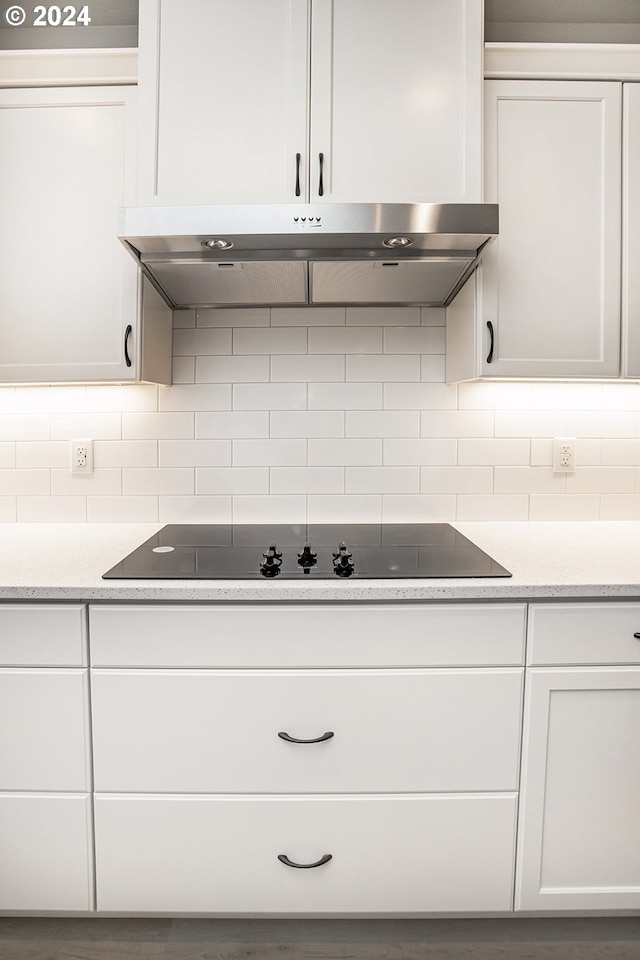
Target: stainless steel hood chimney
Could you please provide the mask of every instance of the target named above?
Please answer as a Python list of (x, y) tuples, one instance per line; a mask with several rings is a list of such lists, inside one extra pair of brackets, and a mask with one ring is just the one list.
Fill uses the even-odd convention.
[(412, 305), (447, 306), (476, 267), (484, 249), (498, 233), (498, 209), (496, 204), (367, 204), (325, 203), (321, 204), (233, 205), (126, 208), (120, 211), (119, 237), (172, 308), (263, 305)]

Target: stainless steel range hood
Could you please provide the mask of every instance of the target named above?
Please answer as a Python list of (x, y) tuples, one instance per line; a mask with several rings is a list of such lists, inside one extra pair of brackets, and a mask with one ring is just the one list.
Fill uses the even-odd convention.
[(172, 308), (263, 305), (448, 305), (475, 268), (485, 247), (498, 234), (498, 209), (496, 204), (320, 204), (236, 205), (127, 208), (120, 211), (119, 237)]

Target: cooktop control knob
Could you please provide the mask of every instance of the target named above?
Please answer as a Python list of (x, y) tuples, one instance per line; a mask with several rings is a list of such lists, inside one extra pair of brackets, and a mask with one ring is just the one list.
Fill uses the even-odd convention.
[(263, 554), (263, 560), (260, 564), (260, 571), (263, 576), (268, 577), (275, 577), (280, 573), (280, 569), (282, 562), (282, 553), (277, 551), (276, 544), (271, 544), (267, 552)]
[(333, 552), (333, 561), (334, 573), (340, 577), (349, 577), (354, 573), (355, 567), (352, 558), (352, 554), (347, 549), (346, 544), (343, 542), (339, 544), (338, 552)]
[(308, 575), (311, 567), (317, 563), (317, 553), (311, 549), (311, 546), (308, 542), (304, 547), (302, 552), (298, 554), (298, 563), (303, 569), (304, 574)]

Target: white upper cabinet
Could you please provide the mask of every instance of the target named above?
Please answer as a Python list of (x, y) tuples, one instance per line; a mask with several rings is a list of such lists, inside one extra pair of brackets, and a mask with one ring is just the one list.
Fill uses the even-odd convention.
[(140, 85), (141, 105), (139, 202), (169, 204), (248, 202), (274, 203), (302, 201), (477, 202), (481, 192), (482, 0), (263, 0), (140, 0)]
[[(143, 379), (142, 358), (141, 294), (136, 266), (117, 239), (117, 209), (132, 196), (135, 177), (135, 86), (46, 87), (0, 90), (0, 307), (0, 382), (30, 382), (134, 380)], [(169, 382), (170, 368), (154, 361), (148, 371), (149, 378)], [(171, 315), (166, 307), (166, 315), (156, 326), (170, 346), (164, 351), (170, 359)], [(148, 307), (156, 291), (148, 291)], [(159, 319), (157, 304), (153, 324)]]
[(482, 324), (485, 332), (481, 373), (487, 376), (618, 376), (620, 359), (621, 104), (622, 85), (616, 82), (490, 81), (486, 84), (485, 117), (485, 201), (500, 204), (500, 236), (485, 256), (482, 269)]
[(624, 87), (624, 152), (623, 171), (624, 185), (623, 208), (623, 265), (622, 270), (623, 310), (622, 314), (626, 348), (623, 352), (623, 371), (629, 377), (640, 378), (640, 83), (626, 83)]

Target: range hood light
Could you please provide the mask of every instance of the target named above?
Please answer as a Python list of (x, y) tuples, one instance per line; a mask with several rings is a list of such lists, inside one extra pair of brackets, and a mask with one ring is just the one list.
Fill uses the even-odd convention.
[(397, 236), (388, 238), (383, 241), (383, 245), (390, 248), (397, 248), (406, 247), (413, 244), (414, 241), (410, 238), (405, 236)]
[(234, 246), (231, 241), (219, 238), (207, 239), (209, 240), (202, 241), (202, 245), (209, 248), (217, 250), (224, 250), (229, 249)]

